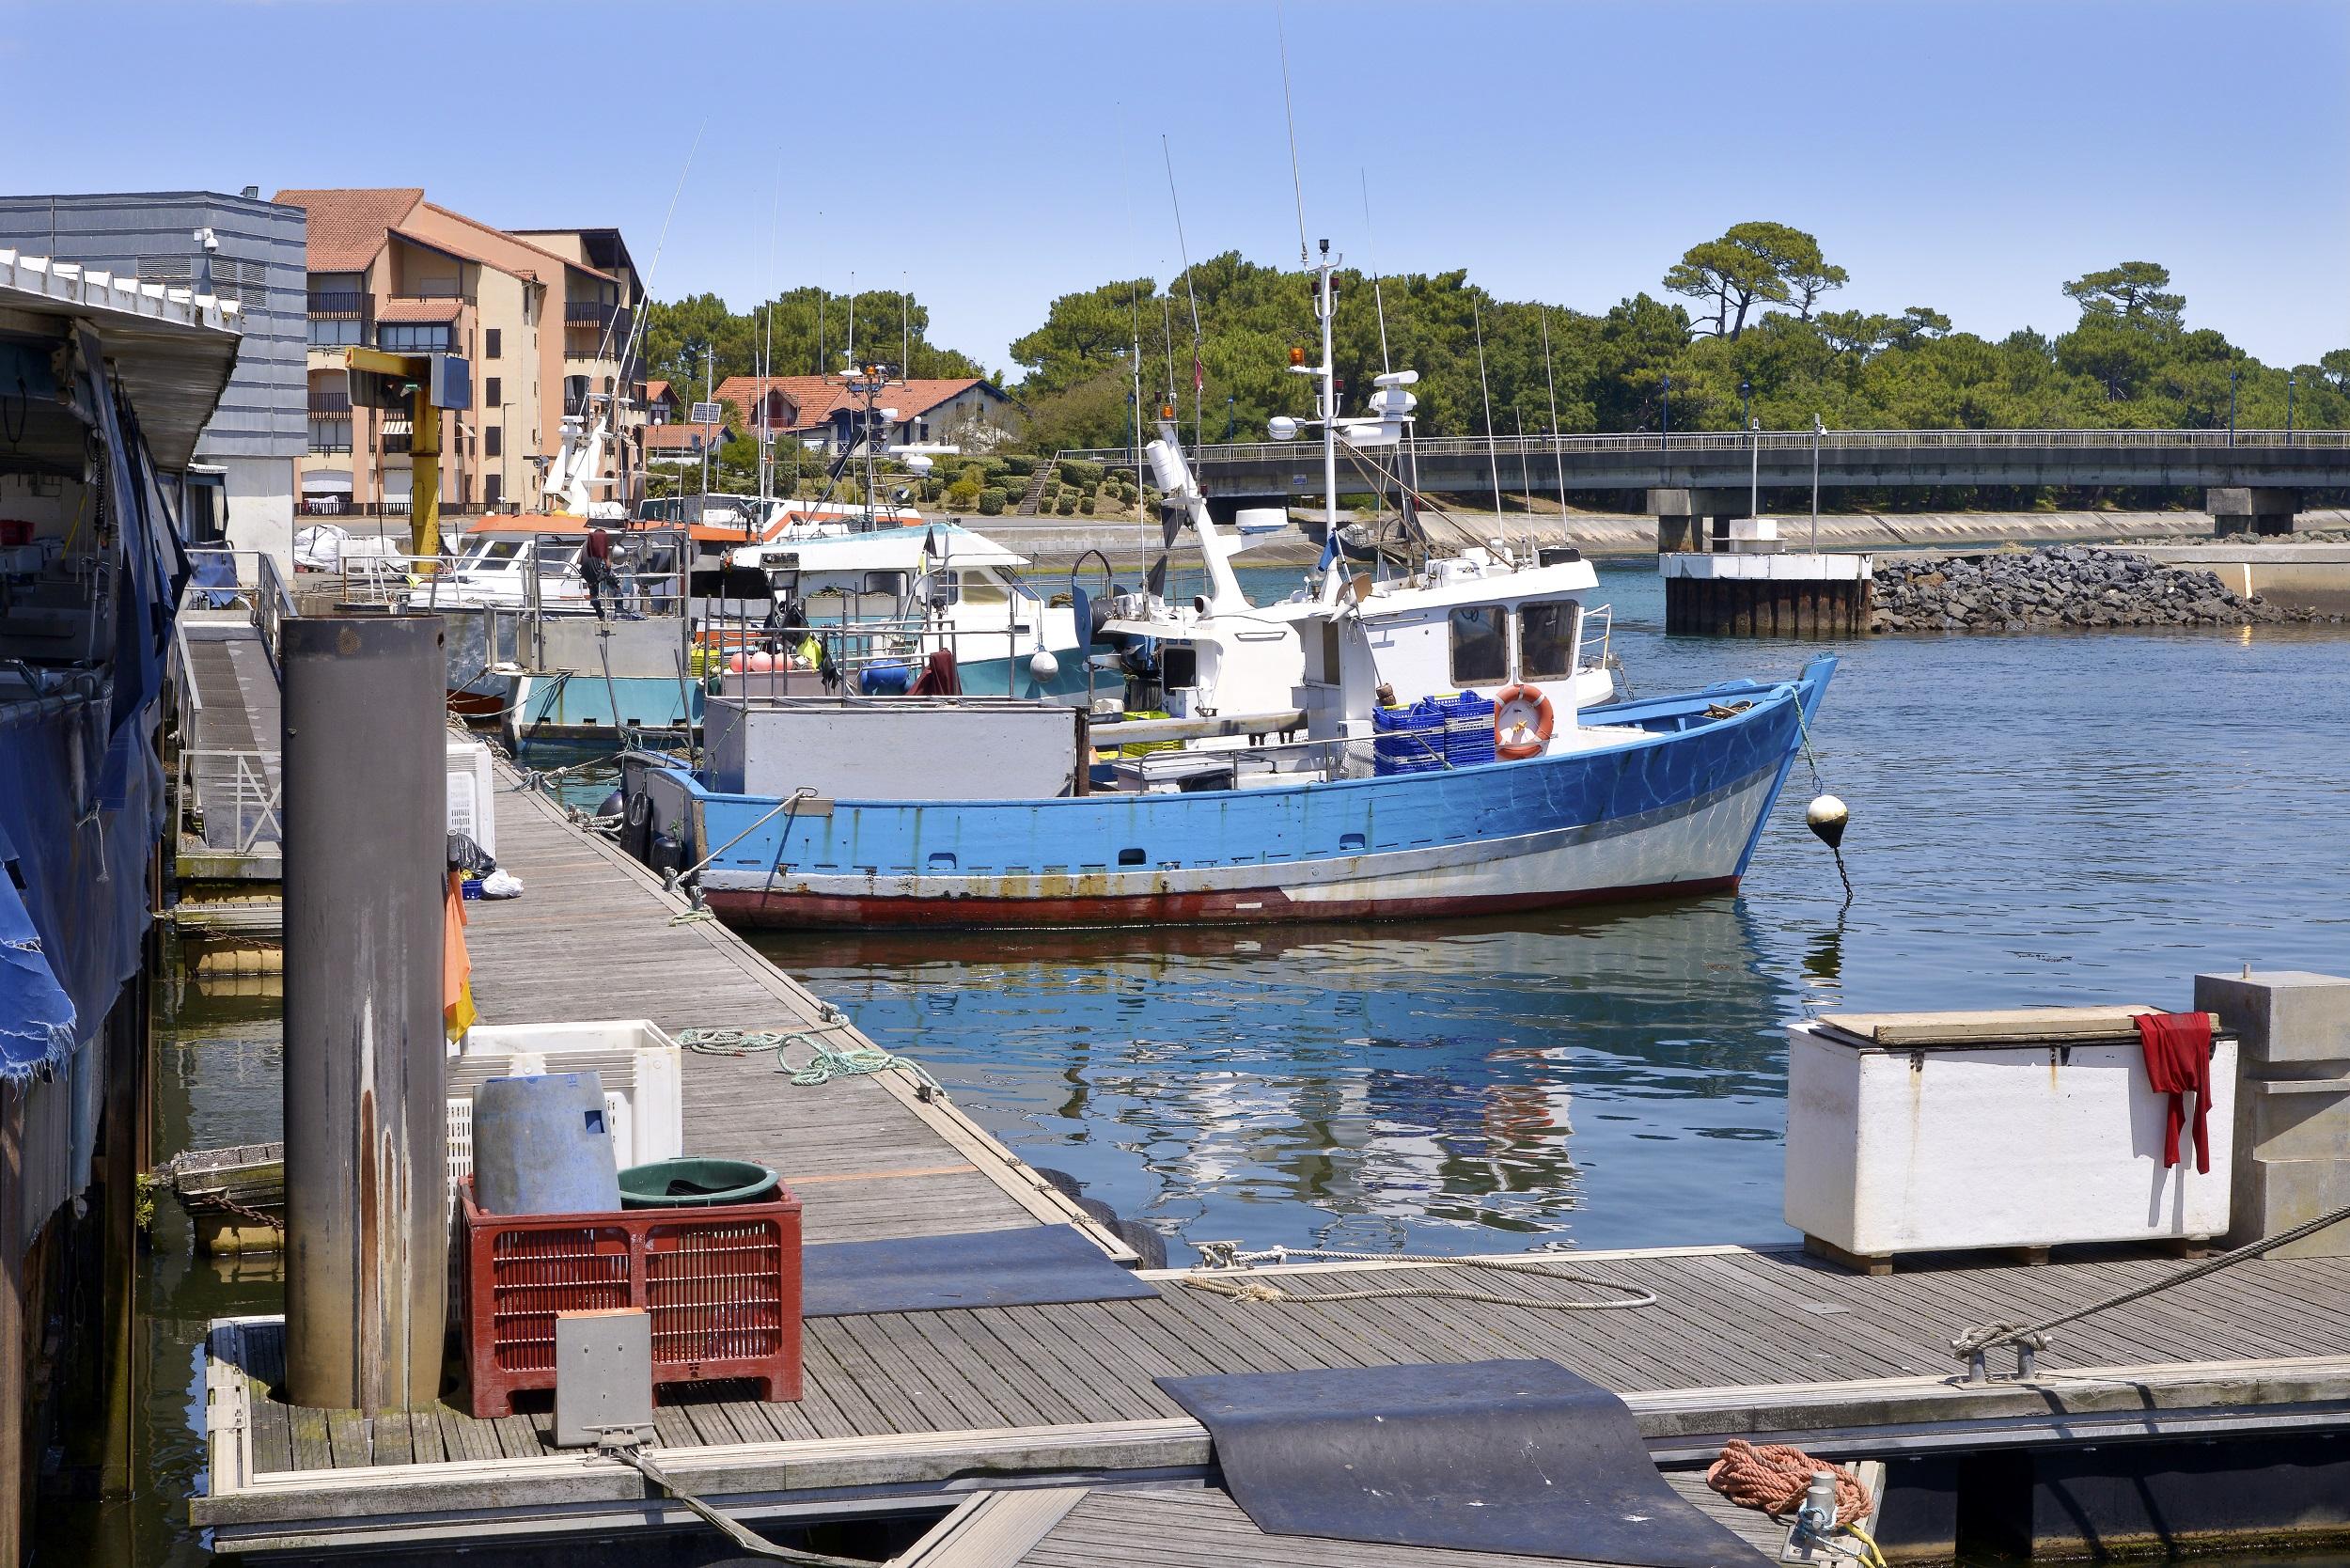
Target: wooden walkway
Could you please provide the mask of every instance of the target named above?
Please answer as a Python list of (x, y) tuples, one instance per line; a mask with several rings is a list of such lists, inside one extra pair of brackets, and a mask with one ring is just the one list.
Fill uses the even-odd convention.
[[(1223, 1491), (1213, 1488), (1129, 1490), (1049, 1488), (991, 1493), (964, 1506), (927, 1535), (919, 1546), (895, 1560), (890, 1568), (1100, 1568), (1107, 1563), (1148, 1568), (1253, 1568), (1275, 1560), (1290, 1568), (1558, 1568), (1575, 1560), (1412, 1547), (1314, 1538), (1267, 1537)], [(1776, 1555), (1786, 1530), (1764, 1514), (1735, 1506), (1708, 1487), (1698, 1471), (1680, 1471), (1665, 1478), (1683, 1498), (1766, 1555)]]
[[(720, 924), (707, 918), (672, 923), (688, 906), (615, 846), (569, 823), (556, 805), (540, 794), (501, 790), (496, 800), (496, 858), (525, 884), (522, 899), (469, 902), (467, 942), (480, 1022), (500, 1024), (644, 1017), (674, 1034), (686, 1027), (814, 1030), (843, 1047), (871, 1043), (849, 1026), (824, 1023), (822, 1002)], [(1132, 1254), (942, 1097), (929, 1097), (912, 1074), (895, 1072), (795, 1088), (768, 1053), (741, 1058), (686, 1055), (682, 1096), (687, 1152), (754, 1160), (781, 1171), (804, 1203), (805, 1239), (811, 1243), (1082, 1222), (1111, 1255), (1131, 1261)]]

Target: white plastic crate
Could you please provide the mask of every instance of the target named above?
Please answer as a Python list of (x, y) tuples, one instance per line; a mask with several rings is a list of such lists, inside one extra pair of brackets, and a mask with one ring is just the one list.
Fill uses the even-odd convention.
[(461, 1053), (446, 1061), (447, 1133), (451, 1185), (472, 1172), (471, 1112), (474, 1089), (489, 1078), (514, 1074), (522, 1058), (535, 1060), (548, 1073), (596, 1071), (603, 1083), (617, 1162), (621, 1168), (682, 1155), (682, 1051), (658, 1027), (644, 1019), (572, 1023), (474, 1027), (462, 1039)]
[(495, 855), (494, 790), (491, 753), (484, 743), (451, 734), (447, 742), (446, 831), (464, 834), (494, 858)]

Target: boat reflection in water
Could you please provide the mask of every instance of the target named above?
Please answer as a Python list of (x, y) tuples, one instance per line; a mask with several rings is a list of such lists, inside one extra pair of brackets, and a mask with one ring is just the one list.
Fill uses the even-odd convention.
[(1606, 915), (1558, 914), (1399, 927), (1310, 925), (1129, 932), (754, 936), (763, 951), (843, 1008), (881, 1044), (917, 1056), (975, 1115), (1033, 1164), (1069, 1170), (1097, 1198), (1180, 1241), (1446, 1251), (1512, 1250), (1554, 1238), (1585, 1247), (1778, 1238), (1784, 1019), (1798, 1009), (1796, 988), (1763, 974), (1747, 914), (1736, 900), (1714, 897)]

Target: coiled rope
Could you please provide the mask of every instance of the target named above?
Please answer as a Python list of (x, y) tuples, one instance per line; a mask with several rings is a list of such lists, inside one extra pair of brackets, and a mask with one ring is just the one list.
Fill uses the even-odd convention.
[(1804, 1501), (1813, 1475), (1825, 1471), (1835, 1477), (1837, 1505), (1836, 1525), (1845, 1529), (1869, 1516), (1873, 1507), (1857, 1477), (1846, 1468), (1823, 1462), (1790, 1445), (1755, 1445), (1744, 1439), (1731, 1439), (1705, 1473), (1710, 1487), (1735, 1504), (1783, 1519), (1794, 1513)]
[[(1575, 1273), (1536, 1261), (1477, 1259), (1402, 1253), (1375, 1253), (1276, 1247), (1261, 1252), (1241, 1253), (1225, 1245), (1203, 1245), (1211, 1272), (1184, 1274), (1183, 1284), (1237, 1301), (1308, 1306), (1342, 1302), (1420, 1298), (1454, 1300), (1542, 1310), (1626, 1310), (1655, 1305), (1657, 1296), (1640, 1287)], [(1426, 1264), (1521, 1274), (1618, 1293), (1626, 1299), (1609, 1301), (1566, 1300), (1526, 1294), (1503, 1294), (1434, 1285), (1382, 1287), (1344, 1292), (1298, 1294), (1244, 1274), (1247, 1265), (1255, 1262), (1283, 1262), (1292, 1259)], [(1243, 1278), (1228, 1278), (1224, 1270), (1241, 1270)]]
[[(944, 1089), (921, 1064), (874, 1045), (859, 1044), (839, 1048), (809, 1030), (840, 1030), (850, 1027), (847, 1018), (829, 1004), (823, 1004), (818, 1022), (805, 1029), (687, 1028), (675, 1037), (682, 1047), (694, 1054), (743, 1058), (771, 1051), (776, 1054), (776, 1073), (787, 1075), (795, 1087), (817, 1087), (836, 1079), (902, 1070), (932, 1096), (945, 1096)], [(785, 1054), (794, 1046), (805, 1046), (811, 1054), (807, 1063), (794, 1065)]]

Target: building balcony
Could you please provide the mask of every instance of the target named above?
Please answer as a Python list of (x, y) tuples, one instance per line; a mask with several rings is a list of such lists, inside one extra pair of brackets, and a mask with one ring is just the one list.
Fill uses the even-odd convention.
[(615, 304), (596, 301), (567, 301), (565, 307), (565, 321), (567, 326), (590, 326), (600, 328), (612, 322), (621, 312), (621, 307)]
[(366, 296), (361, 290), (311, 290), (308, 295), (308, 314), (313, 317), (356, 316), (363, 312)]
[(347, 390), (325, 390), (314, 388), (308, 392), (308, 412), (312, 416), (334, 419), (350, 419), (352, 413), (352, 403)]

